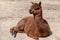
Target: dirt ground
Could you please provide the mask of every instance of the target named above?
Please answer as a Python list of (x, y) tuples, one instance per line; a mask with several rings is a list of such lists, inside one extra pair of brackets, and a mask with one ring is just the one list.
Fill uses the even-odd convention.
[[(38, 3), (40, 0), (36, 1), (38, 0), (23, 0), (19, 1), (0, 1), (0, 40), (35, 40), (29, 37), (24, 33), (18, 33), (16, 38), (13, 37), (10, 33), (10, 28), (14, 26), (18, 23), (18, 21), (25, 17), (29, 16), (33, 16), (30, 14), (29, 15), (29, 10), (31, 3), (31, 1), (36, 2)], [(60, 1), (58, 0), (52, 0), (54, 1), (50, 0), (44, 0), (46, 1), (42, 0), (41, 1), (42, 3), (43, 14), (43, 18), (47, 20), (49, 24), (52, 31), (52, 35), (46, 38), (39, 38), (39, 40), (60, 40)]]

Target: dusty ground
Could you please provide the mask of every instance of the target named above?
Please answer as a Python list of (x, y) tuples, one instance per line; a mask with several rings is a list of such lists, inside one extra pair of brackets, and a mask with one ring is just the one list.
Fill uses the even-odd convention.
[[(40, 2), (36, 0), (32, 0), (28, 1), (30, 0), (25, 0), (23, 1), (0, 1), (0, 40), (33, 40), (33, 39), (27, 36), (27, 35), (23, 33), (22, 35), (22, 33), (18, 33), (17, 37), (15, 38), (11, 35), (9, 31), (10, 31), (10, 28), (16, 25), (21, 18), (28, 16), (33, 16), (31, 15), (30, 15), (28, 10), (29, 10), (31, 3), (29, 2), (33, 1), (36, 2)], [(51, 1), (53, 0), (46, 1), (48, 0), (43, 1), (45, 0), (41, 0), (42, 2), (43, 14), (44, 20), (45, 18), (48, 22), (53, 33), (52, 35), (46, 38), (41, 38), (38, 40), (60, 40), (60, 1), (59, 0), (55, 0)]]

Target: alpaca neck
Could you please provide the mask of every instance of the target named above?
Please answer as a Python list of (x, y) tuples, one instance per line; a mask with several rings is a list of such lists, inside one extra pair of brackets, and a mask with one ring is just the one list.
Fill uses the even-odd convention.
[(34, 15), (34, 20), (35, 18), (36, 23), (40, 23), (44, 20), (41, 19), (43, 19), (42, 14), (42, 8), (40, 12), (41, 13), (39, 13), (36, 15)]
[(39, 15), (35, 15), (34, 18), (36, 22), (39, 22), (43, 19), (42, 14), (37, 14)]

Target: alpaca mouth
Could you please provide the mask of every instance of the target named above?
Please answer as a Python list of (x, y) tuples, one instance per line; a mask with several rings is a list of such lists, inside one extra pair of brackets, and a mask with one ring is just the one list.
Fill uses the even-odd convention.
[(29, 11), (30, 14), (32, 14), (31, 8)]

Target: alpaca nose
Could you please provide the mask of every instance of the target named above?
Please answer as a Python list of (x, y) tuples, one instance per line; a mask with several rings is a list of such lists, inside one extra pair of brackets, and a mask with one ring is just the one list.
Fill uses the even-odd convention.
[(32, 10), (30, 8), (29, 13), (32, 14)]

